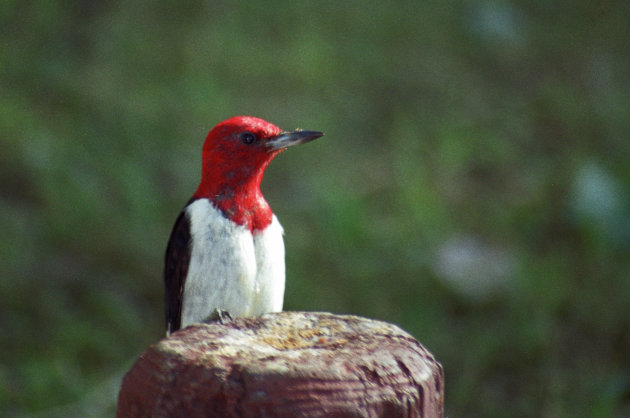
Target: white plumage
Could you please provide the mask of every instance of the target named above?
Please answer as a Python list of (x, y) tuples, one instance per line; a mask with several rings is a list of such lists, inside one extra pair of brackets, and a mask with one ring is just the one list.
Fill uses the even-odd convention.
[(181, 327), (207, 319), (215, 309), (225, 310), (233, 316), (252, 316), (282, 310), (285, 281), (283, 230), (274, 214), (271, 225), (262, 231), (252, 232), (244, 226), (240, 226), (222, 215), (207, 198), (194, 200), (186, 209), (186, 215), (190, 221), (191, 243), (190, 263), (184, 284), (181, 317)]

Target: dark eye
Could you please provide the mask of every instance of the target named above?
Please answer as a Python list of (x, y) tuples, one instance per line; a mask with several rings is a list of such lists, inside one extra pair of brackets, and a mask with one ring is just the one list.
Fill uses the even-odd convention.
[(256, 135), (250, 132), (242, 132), (239, 136), (239, 138), (244, 144), (249, 145), (255, 142), (257, 139)]

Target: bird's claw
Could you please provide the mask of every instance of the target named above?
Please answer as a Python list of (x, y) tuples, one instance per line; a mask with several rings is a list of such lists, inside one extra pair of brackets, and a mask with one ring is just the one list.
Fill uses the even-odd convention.
[(228, 311), (219, 308), (215, 308), (212, 312), (204, 322), (209, 323), (218, 323), (223, 325), (232, 321), (233, 319)]

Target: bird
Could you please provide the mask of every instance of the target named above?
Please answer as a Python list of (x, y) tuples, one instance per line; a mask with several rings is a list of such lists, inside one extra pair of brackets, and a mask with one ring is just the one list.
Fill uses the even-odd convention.
[(274, 157), (289, 147), (306, 143), (323, 136), (323, 132), (304, 130), (284, 131), (277, 126), (260, 118), (249, 116), (235, 116), (219, 123), (209, 131), (202, 149), (202, 161), (201, 180), (197, 189), (176, 219), (166, 247), (164, 271), (167, 336), (185, 326), (207, 320), (217, 313), (226, 312), (229, 317), (254, 316), (269, 312), (282, 311), (285, 285), (285, 253), (282, 227), (262, 194), (260, 186), (265, 170)]

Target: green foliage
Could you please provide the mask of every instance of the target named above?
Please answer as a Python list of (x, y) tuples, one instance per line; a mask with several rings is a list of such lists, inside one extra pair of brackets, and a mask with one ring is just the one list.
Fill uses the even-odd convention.
[(0, 230), (0, 415), (96, 415), (112, 412), (118, 379), (141, 350), (164, 335), (161, 272), (164, 247), (174, 219), (197, 185), (201, 144), (211, 125), (238, 113), (263, 117), (283, 127), (323, 130), (326, 137), (282, 155), (269, 168), (263, 188), (286, 230), (288, 283), (285, 308), (359, 314), (398, 323), (430, 348), (446, 368), (448, 416), (622, 416), (630, 414), (630, 257), (630, 170), (630, 101), (628, 9), (616, 2), (362, 2), (302, 2), (292, 6), (279, 2), (164, 2), (80, 3), (7, 1), (0, 8)]

